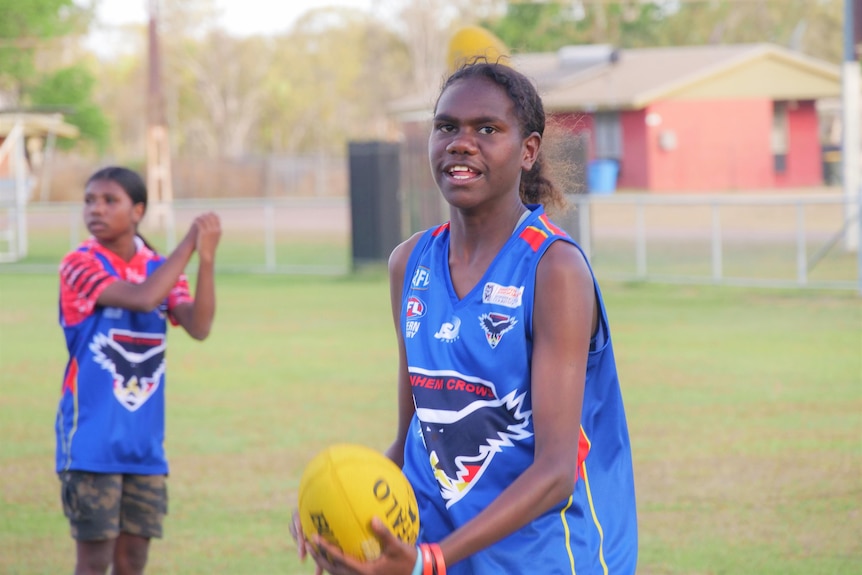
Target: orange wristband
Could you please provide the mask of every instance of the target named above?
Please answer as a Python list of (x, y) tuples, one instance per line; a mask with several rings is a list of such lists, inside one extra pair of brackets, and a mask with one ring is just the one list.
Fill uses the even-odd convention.
[(430, 548), (428, 544), (422, 543), (419, 547), (422, 554), (423, 568), (422, 575), (434, 575), (433, 557)]
[(430, 551), (434, 559), (434, 575), (446, 575), (446, 570), (445, 561), (441, 550), (439, 544), (431, 543), (429, 546)]

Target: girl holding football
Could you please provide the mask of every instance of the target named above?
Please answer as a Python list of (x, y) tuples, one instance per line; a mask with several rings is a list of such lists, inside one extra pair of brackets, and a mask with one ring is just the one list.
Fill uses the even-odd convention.
[(318, 534), (298, 542), (300, 557), (310, 553), (320, 570), (336, 574), (454, 575), (634, 573), (637, 559), (637, 525), (631, 451), (607, 315), (599, 287), (583, 251), (544, 211), (562, 204), (563, 195), (546, 177), (541, 149), (546, 119), (541, 98), (528, 78), (505, 64), (478, 61), (461, 68), (447, 79), (436, 103), (429, 143), (430, 165), (438, 187), (450, 207), (450, 221), (413, 236), (394, 249), (389, 261), (392, 310), (398, 341), (398, 429), (387, 455), (401, 467), (414, 489), (419, 507), (420, 529), (418, 546), (399, 541), (377, 519), (372, 523), (383, 549), (379, 558), (365, 563), (344, 555)]

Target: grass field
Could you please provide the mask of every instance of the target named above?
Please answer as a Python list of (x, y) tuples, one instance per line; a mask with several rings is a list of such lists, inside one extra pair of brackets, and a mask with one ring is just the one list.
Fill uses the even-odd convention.
[[(862, 573), (862, 299), (851, 293), (779, 291), (605, 283), (605, 288), (632, 437), (639, 510), (641, 575), (712, 574), (804, 575)], [(314, 572), (298, 563), (287, 528), (302, 467), (324, 445), (345, 440), (384, 449), (394, 432), (395, 353), (385, 276), (380, 269), (352, 277), (218, 276), (219, 307), (213, 336), (201, 345), (178, 331), (171, 331), (167, 393), (170, 508), (165, 539), (152, 544), (150, 574), (285, 574)], [(65, 358), (62, 334), (56, 322), (56, 277), (49, 275), (0, 275), (0, 574), (71, 573), (73, 546), (60, 508), (58, 484), (53, 468), (53, 420)]]

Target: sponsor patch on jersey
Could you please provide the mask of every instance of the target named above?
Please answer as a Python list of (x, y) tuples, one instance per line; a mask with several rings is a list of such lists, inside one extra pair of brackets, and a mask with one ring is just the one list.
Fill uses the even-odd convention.
[(89, 347), (93, 354), (96, 363), (112, 374), (114, 380), (113, 387), (114, 396), (121, 405), (128, 410), (134, 412), (152, 397), (160, 385), (165, 369), (165, 335), (158, 333), (146, 333), (123, 330), (110, 330), (107, 336), (103, 334), (96, 334)]
[(122, 308), (112, 307), (105, 307), (103, 314), (106, 319), (118, 319), (122, 318), (124, 310)]
[(405, 323), (405, 337), (409, 339), (414, 337), (417, 333), (421, 325), (421, 322), (416, 320), (407, 320)]
[(418, 266), (412, 278), (411, 285), (414, 289), (421, 290), (429, 289), (430, 281), (430, 269), (424, 266)]
[(511, 308), (519, 308), (522, 304), (523, 286), (504, 286), (493, 282), (489, 282), (485, 284), (483, 291), (482, 302), (486, 304), (493, 304)]
[(421, 324), (420, 320), (426, 313), (427, 307), (423, 300), (414, 296), (410, 296), (405, 304), (405, 337), (409, 339), (414, 337), (418, 331)]
[(517, 323), (517, 319), (508, 315), (499, 313), (487, 313), (479, 316), (479, 322), (485, 334), (487, 342), (492, 349), (496, 348), (504, 334), (511, 330)]
[(451, 343), (457, 340), (459, 336), (461, 321), (457, 316), (453, 316), (451, 322), (444, 322), (439, 329), (434, 335), (435, 338), (445, 343)]
[(496, 454), (518, 441), (533, 436), (530, 427), (531, 411), (522, 409), (526, 393), (513, 391), (500, 399), (492, 382), (449, 370), (431, 370), (409, 367), (410, 382), (418, 407), (416, 412), (433, 471), (446, 506), (450, 507), (466, 496), (480, 480)]

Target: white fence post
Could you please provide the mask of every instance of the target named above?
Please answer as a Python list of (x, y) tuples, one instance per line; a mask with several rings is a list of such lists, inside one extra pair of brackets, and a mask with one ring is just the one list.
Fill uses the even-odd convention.
[(862, 296), (862, 185), (860, 185), (856, 205), (856, 215), (857, 223), (856, 230), (858, 235), (857, 240), (857, 269), (858, 293)]
[(31, 190), (31, 183), (28, 173), (28, 166), (25, 147), (25, 137), (22, 129), (20, 135), (16, 140), (14, 145), (15, 189), (16, 218), (15, 247), (15, 259), (23, 259), (28, 254), (27, 207)]
[(79, 242), (80, 228), (82, 217), (79, 211), (70, 206), (69, 211), (70, 230), (69, 239), (69, 247), (70, 251), (75, 249)]
[(271, 272), (275, 270), (276, 266), (275, 236), (274, 221), (274, 207), (272, 201), (267, 200), (264, 205), (264, 215), (265, 255), (265, 266), (267, 270)]
[(807, 248), (805, 230), (805, 215), (804, 206), (801, 201), (796, 203), (797, 224), (796, 228), (797, 262), (797, 280), (800, 285), (805, 285), (807, 282)]
[(723, 260), (722, 235), (720, 205), (716, 203), (711, 203), (711, 210), (712, 221), (711, 248), (712, 279), (716, 283), (720, 283), (723, 276)]
[(636, 237), (635, 241), (636, 259), (636, 277), (640, 279), (645, 279), (647, 274), (647, 253), (646, 244), (645, 217), (644, 213), (645, 207), (642, 199), (637, 199), (636, 204)]

